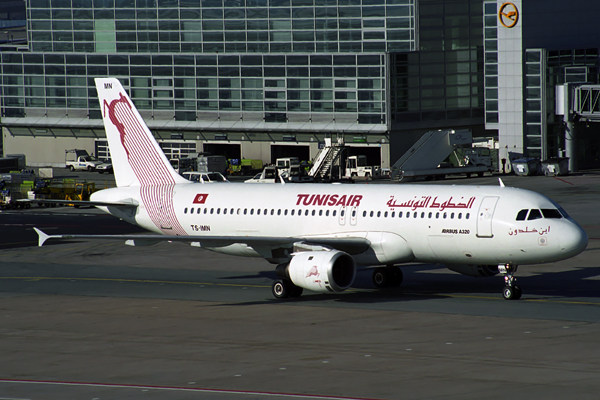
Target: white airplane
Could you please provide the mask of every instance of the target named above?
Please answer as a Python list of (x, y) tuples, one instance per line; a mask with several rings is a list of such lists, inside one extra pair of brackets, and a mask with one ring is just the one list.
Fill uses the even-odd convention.
[(275, 298), (298, 297), (304, 289), (324, 293), (342, 292), (353, 284), (358, 266), (381, 266), (374, 269), (373, 280), (377, 287), (399, 285), (402, 280), (401, 270), (396, 264), (411, 262), (442, 263), (451, 270), (470, 276), (504, 275), (505, 283), (503, 294), (504, 299), (518, 299), (523, 294), (514, 277), (518, 265), (554, 262), (572, 257), (585, 250), (588, 240), (586, 233), (561, 207), (547, 197), (531, 191), (500, 186), (456, 186), (389, 184), (369, 185), (315, 184), (256, 184), (203, 185), (186, 180), (173, 169), (119, 81), (113, 78), (96, 78), (96, 85), (113, 163), (116, 187), (95, 192), (89, 203), (116, 217), (145, 228), (154, 234), (130, 235), (48, 235), (37, 229), (40, 247), (47, 239), (96, 238), (121, 239), (130, 245), (149, 245), (164, 240), (185, 242), (208, 250), (240, 256), (261, 257), (276, 265), (277, 278), (271, 286)]

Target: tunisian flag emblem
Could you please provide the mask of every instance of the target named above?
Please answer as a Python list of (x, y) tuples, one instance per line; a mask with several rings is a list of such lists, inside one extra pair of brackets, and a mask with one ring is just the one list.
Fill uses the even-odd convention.
[(193, 203), (196, 204), (204, 204), (208, 196), (208, 194), (197, 194), (194, 199)]

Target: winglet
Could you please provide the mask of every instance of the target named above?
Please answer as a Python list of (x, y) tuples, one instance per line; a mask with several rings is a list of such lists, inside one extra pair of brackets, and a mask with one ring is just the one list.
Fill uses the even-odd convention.
[(500, 177), (499, 179), (498, 177), (499, 181), (500, 187), (505, 187), (505, 185)]
[(49, 237), (50, 239), (50, 235), (45, 234), (44, 232), (35, 227), (33, 228), (39, 236), (39, 240), (38, 245), (40, 247), (42, 247), (45, 242)]

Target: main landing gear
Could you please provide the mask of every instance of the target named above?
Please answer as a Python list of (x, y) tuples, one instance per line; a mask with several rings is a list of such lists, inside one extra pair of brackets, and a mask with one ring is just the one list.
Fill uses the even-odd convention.
[(303, 292), (303, 288), (299, 287), (294, 284), (288, 279), (283, 278), (279, 278), (274, 281), (272, 285), (272, 293), (275, 298), (280, 299), (292, 297), (300, 297)]
[(373, 272), (372, 279), (373, 283), (377, 288), (392, 287), (400, 286), (403, 280), (403, 274), (400, 268), (393, 265), (388, 266), (375, 268)]
[(522, 292), (521, 288), (519, 286), (515, 285), (516, 279), (513, 274), (517, 272), (518, 265), (506, 264), (504, 265), (499, 265), (498, 268), (499, 272), (504, 275), (505, 285), (502, 294), (505, 300), (517, 300), (521, 298)]

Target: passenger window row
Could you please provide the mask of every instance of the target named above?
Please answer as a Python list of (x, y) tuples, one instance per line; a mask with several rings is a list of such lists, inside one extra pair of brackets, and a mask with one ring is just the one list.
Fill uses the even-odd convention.
[[(463, 218), (463, 213), (458, 213), (436, 212), (435, 214), (432, 212), (412, 212), (412, 218), (414, 219), (419, 218), (424, 219), (426, 218), (431, 219), (435, 217), (435, 219), (439, 219), (441, 216), (444, 220), (448, 218), (453, 219), (456, 217), (458, 220)], [(383, 212), (379, 211), (370, 211), (368, 214), (367, 211), (363, 211), (363, 217), (378, 217), (376, 218), (383, 217), (387, 219), (388, 215), (392, 218), (396, 218), (395, 211), (388, 213), (388, 211)], [(397, 216), (399, 218), (411, 218), (411, 212), (404, 213), (400, 211)], [(464, 216), (465, 220), (470, 218), (470, 213), (466, 213)]]
[[(247, 215), (257, 215), (298, 216), (337, 216), (337, 210), (316, 210), (300, 209), (296, 210), (280, 209), (245, 209), (223, 208), (184, 208), (184, 214), (200, 214)], [(461, 213), (434, 212), (424, 213), (413, 212), (411, 217), (411, 212), (398, 212), (396, 217), (396, 211), (389, 212), (387, 211), (363, 211), (362, 217), (393, 218), (411, 218), (416, 219), (420, 217), (422, 219), (428, 218), (459, 219), (470, 219), (470, 213), (465, 214)], [(352, 218), (356, 217), (356, 210), (352, 210)], [(339, 215), (344, 216), (345, 212), (343, 209)]]
[(566, 218), (566, 213), (562, 212), (557, 209), (533, 209), (529, 210), (527, 209), (523, 209), (518, 212), (516, 219), (518, 221), (531, 220), (542, 219), (540, 218), (558, 219), (563, 218), (563, 213)]
[[(228, 209), (226, 208), (189, 208), (184, 208), (184, 214), (196, 214), (201, 214), (246, 215), (268, 215), (275, 216), (288, 215), (292, 216), (296, 215), (299, 216), (303, 215), (306, 216), (310, 215), (315, 216), (318, 214), (318, 216), (337, 216), (337, 210), (317, 210), (312, 210), (304, 209), (304, 214), (302, 209), (295, 210), (295, 209), (287, 210), (289, 209), (267, 209), (253, 208), (249, 209), (245, 208), (244, 209), (238, 208), (237, 210), (233, 208)], [(344, 211), (341, 211), (341, 215), (344, 216)]]

